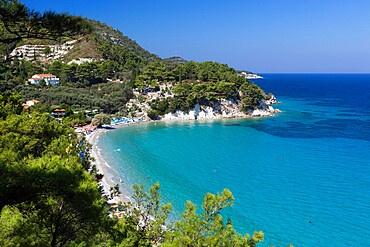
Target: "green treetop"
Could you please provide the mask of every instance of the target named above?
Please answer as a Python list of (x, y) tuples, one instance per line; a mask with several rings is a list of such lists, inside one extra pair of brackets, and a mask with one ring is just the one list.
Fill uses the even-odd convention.
[(98, 114), (93, 118), (92, 123), (94, 125), (96, 125), (100, 127), (105, 124), (110, 124), (111, 119), (108, 115), (104, 114)]
[(80, 17), (72, 16), (65, 13), (57, 13), (49, 11), (42, 13), (29, 9), (22, 3), (16, 0), (0, 0), (0, 30), (2, 34), (0, 38), (0, 43), (10, 44), (17, 41), (27, 38), (55, 40), (58, 40), (63, 37), (73, 37), (77, 35), (89, 33), (91, 30), (91, 26)]

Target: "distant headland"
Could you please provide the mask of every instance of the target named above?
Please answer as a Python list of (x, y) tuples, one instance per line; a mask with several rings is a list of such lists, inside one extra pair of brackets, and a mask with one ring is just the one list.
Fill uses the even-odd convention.
[(242, 76), (248, 79), (262, 79), (263, 77), (258, 75), (258, 74), (247, 71), (237, 71), (238, 75)]

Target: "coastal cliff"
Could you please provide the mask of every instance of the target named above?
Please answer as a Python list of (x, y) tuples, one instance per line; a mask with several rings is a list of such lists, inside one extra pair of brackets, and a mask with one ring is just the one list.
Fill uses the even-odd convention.
[(252, 110), (243, 111), (241, 106), (236, 100), (230, 100), (222, 99), (218, 102), (217, 102), (212, 106), (206, 106), (197, 104), (193, 109), (188, 112), (178, 110), (174, 113), (168, 113), (164, 115), (161, 119), (166, 120), (185, 120), (208, 119), (236, 118), (251, 117), (261, 117), (272, 116), (276, 113), (282, 112), (278, 109), (275, 109), (271, 106), (267, 105), (265, 99), (262, 99), (259, 106)]
[[(241, 100), (236, 98), (232, 99), (219, 98), (206, 104), (196, 103), (193, 107), (186, 110), (182, 109), (169, 110), (174, 102), (170, 101), (177, 95), (171, 90), (167, 90), (170, 86), (170, 84), (161, 84), (157, 92), (149, 92), (144, 95), (138, 91), (134, 91), (134, 98), (129, 101), (126, 105), (127, 109), (131, 112), (131, 117), (140, 117), (165, 120), (186, 120), (209, 119), (235, 118), (258, 117), (263, 117), (272, 116), (276, 113), (280, 113), (280, 109), (275, 109), (270, 105), (281, 103), (277, 101), (275, 96), (272, 94), (267, 95), (263, 94), (264, 96), (260, 98), (255, 106), (247, 108), (245, 106)], [(150, 114), (153, 109), (159, 109), (160, 102), (166, 103), (166, 111), (163, 111), (154, 116)]]

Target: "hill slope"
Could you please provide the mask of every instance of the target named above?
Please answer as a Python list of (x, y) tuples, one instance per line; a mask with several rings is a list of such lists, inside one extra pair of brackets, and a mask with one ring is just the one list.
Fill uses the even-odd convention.
[(160, 58), (156, 55), (151, 53), (143, 48), (134, 41), (128, 37), (123, 35), (118, 29), (114, 29), (110, 26), (104, 23), (90, 19), (86, 19), (93, 27), (94, 31), (93, 32), (93, 36), (95, 36), (99, 39), (112, 44), (125, 48), (130, 51), (133, 52), (142, 58), (146, 60), (155, 60)]
[[(93, 31), (91, 34), (82, 37), (78, 37), (76, 41), (73, 41), (67, 38), (59, 42), (44, 40), (26, 40), (19, 43), (16, 48), (12, 51), (11, 56), (13, 58), (17, 57), (21, 59), (24, 58), (27, 60), (36, 61), (43, 61), (54, 60), (60, 58), (62, 61), (69, 62), (75, 59), (83, 58), (87, 58), (91, 60), (97, 60), (105, 58), (100, 48), (105, 45), (112, 47), (119, 47), (135, 54), (145, 60), (159, 60), (160, 58), (156, 55), (149, 52), (128, 37), (123, 35), (118, 29), (114, 29), (110, 26), (104, 23), (89, 19), (85, 20), (92, 25)], [(49, 52), (46, 52), (47, 47), (51, 48)]]
[(178, 56), (175, 56), (171, 57), (163, 59), (164, 62), (168, 62), (176, 64), (184, 64), (188, 62), (188, 61)]

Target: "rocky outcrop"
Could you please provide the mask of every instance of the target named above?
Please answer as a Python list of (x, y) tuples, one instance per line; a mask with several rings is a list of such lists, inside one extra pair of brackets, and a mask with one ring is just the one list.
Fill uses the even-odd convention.
[(117, 45), (121, 45), (122, 47), (123, 43), (120, 39), (119, 39), (115, 37), (111, 36), (108, 34), (104, 32), (100, 34), (103, 36), (101, 37), (105, 37), (104, 38), (112, 41), (113, 43)]
[(275, 97), (274, 95), (271, 95), (270, 99), (266, 100), (266, 105), (278, 104), (282, 102), (278, 102)]
[[(29, 60), (34, 60), (43, 61), (59, 59), (63, 58), (74, 46), (74, 43), (78, 42), (77, 41), (77, 40), (73, 40), (64, 43), (60, 45), (25, 45), (17, 47), (12, 51), (9, 57), (11, 58), (15, 58)], [(47, 46), (51, 49), (49, 54), (45, 54), (45, 50)]]
[(246, 112), (242, 111), (241, 105), (236, 102), (232, 100), (228, 100), (222, 99), (221, 101), (216, 103), (212, 106), (202, 106), (198, 104), (191, 110), (187, 113), (179, 110), (174, 113), (170, 113), (166, 114), (161, 118), (164, 120), (185, 120), (208, 119), (235, 118), (242, 117), (258, 117), (273, 116), (273, 114), (281, 111), (270, 106), (266, 106), (266, 102), (263, 98), (260, 102), (260, 105), (254, 110), (250, 110)]
[(77, 58), (79, 59), (74, 59), (68, 62), (67, 64), (70, 64), (75, 63), (79, 65), (83, 64), (84, 63), (89, 63), (97, 61), (97, 59), (93, 58)]
[(273, 116), (274, 113), (281, 112), (280, 110), (276, 109), (276, 110), (271, 106), (270, 106), (265, 102), (268, 102), (264, 99), (261, 99), (260, 102), (259, 106), (255, 109), (253, 110), (249, 110), (249, 112), (252, 116), (256, 117), (269, 116)]

